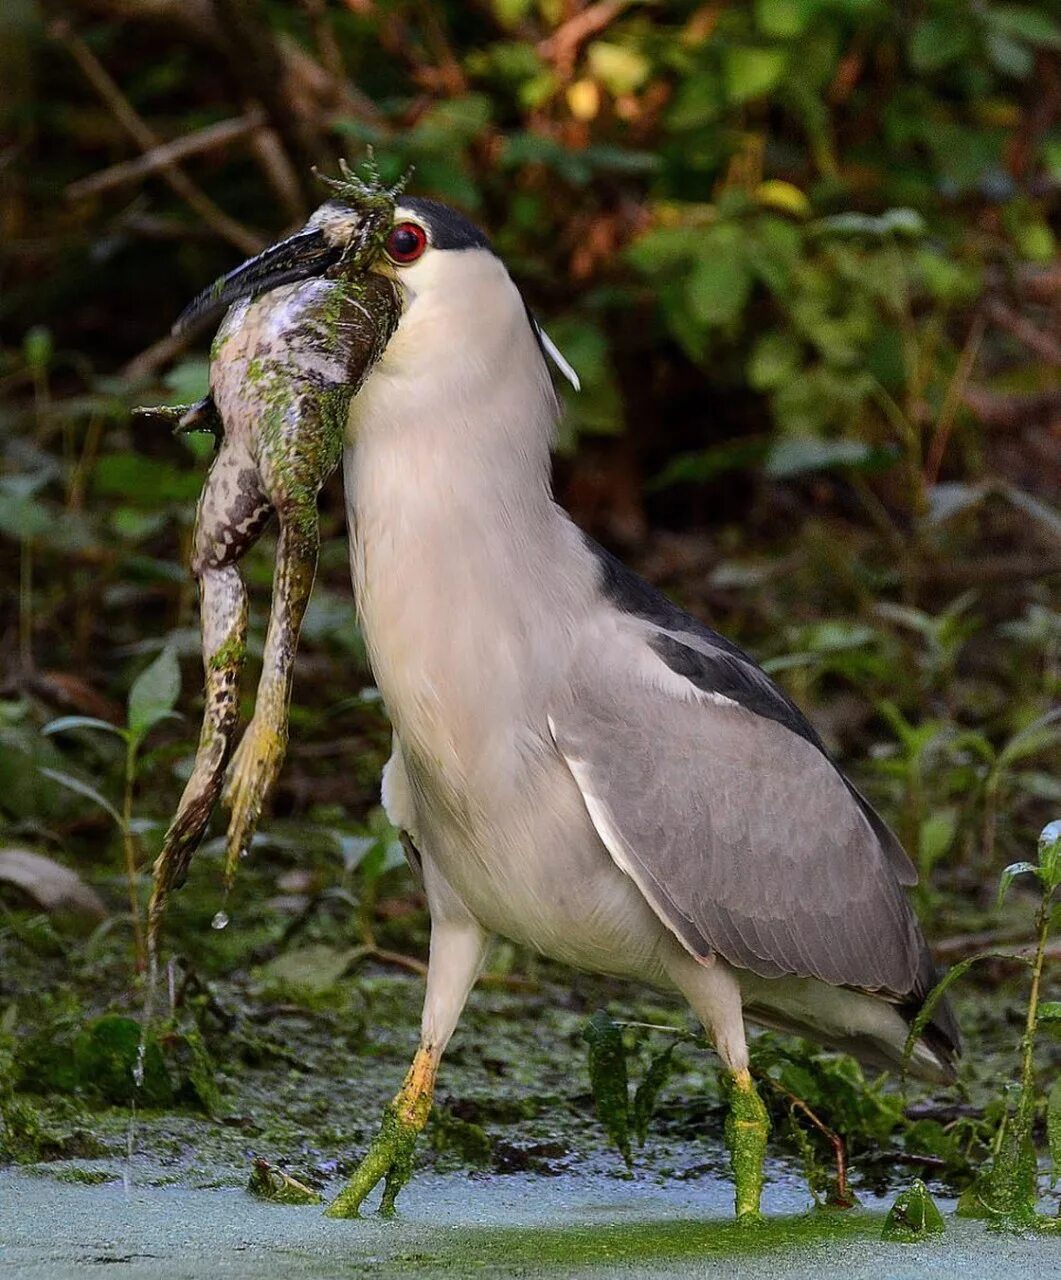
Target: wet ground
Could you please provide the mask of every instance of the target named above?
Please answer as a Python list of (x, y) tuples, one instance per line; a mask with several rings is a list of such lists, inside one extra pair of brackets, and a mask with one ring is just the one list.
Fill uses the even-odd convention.
[(948, 1218), (947, 1235), (931, 1244), (912, 1246), (880, 1242), (882, 1204), (870, 1202), (851, 1212), (807, 1211), (807, 1194), (788, 1178), (771, 1182), (765, 1202), (772, 1220), (761, 1232), (742, 1231), (730, 1221), (731, 1191), (722, 1179), (704, 1179), (692, 1185), (643, 1178), (627, 1181), (609, 1177), (514, 1175), (510, 1177), (422, 1174), (406, 1191), (400, 1220), (385, 1222), (373, 1216), (349, 1223), (326, 1220), (318, 1207), (285, 1207), (265, 1203), (236, 1188), (195, 1189), (147, 1184), (158, 1172), (137, 1163), (128, 1184), (78, 1185), (58, 1180), (85, 1164), (0, 1172), (0, 1276), (64, 1280), (99, 1274), (131, 1280), (217, 1276), (236, 1278), (390, 1276), (547, 1276), (732, 1277), (738, 1269), (741, 1280), (798, 1280), (843, 1274), (845, 1280), (951, 1280), (1041, 1280), (1061, 1274), (1061, 1241), (991, 1236), (981, 1224)]
[[(583, 1028), (595, 1008), (658, 1029), (636, 1033), (630, 1059), (632, 1090), (670, 1036), (657, 1028), (691, 1026), (687, 1012), (650, 991), (553, 970), (523, 956), (485, 979), (470, 1003), (442, 1068), (435, 1116), (418, 1149), (416, 1174), (399, 1201), (399, 1221), (330, 1222), (318, 1208), (263, 1203), (245, 1191), (252, 1161), (261, 1156), (331, 1197), (376, 1131), (382, 1107), (399, 1084), (415, 1046), (423, 980), (393, 968), (348, 964), (349, 944), (321, 929), (263, 961), (250, 953), (271, 936), (252, 919), (240, 932), (207, 930), (216, 903), (202, 903), (203, 926), (187, 950), (205, 963), (201, 973), (164, 982), (155, 1005), (159, 1018), (200, 1033), (209, 1085), (151, 1105), (144, 1096), (131, 1134), (129, 1107), (109, 1100), (83, 1062), (80, 1083), (64, 1079), (67, 1061), (101, 1017), (139, 1018), (144, 994), (129, 984), (126, 952), (86, 947), (65, 957), (51, 936), (0, 930), (0, 1013), (9, 1008), (7, 1039), (14, 1103), (38, 1125), (37, 1149), (0, 1170), (0, 1275), (58, 1280), (105, 1272), (135, 1280), (180, 1277), (503, 1276), (835, 1277), (845, 1280), (1036, 1279), (1061, 1275), (1061, 1237), (1025, 1239), (988, 1235), (980, 1224), (948, 1218), (947, 1237), (924, 1247), (881, 1243), (882, 1216), (899, 1188), (923, 1171), (944, 1209), (952, 1207), (941, 1161), (918, 1157), (909, 1126), (880, 1121), (895, 1090), (880, 1095), (842, 1074), (800, 1076), (801, 1094), (826, 1080), (828, 1113), (848, 1137), (859, 1210), (815, 1211), (781, 1106), (774, 1119), (764, 1230), (748, 1234), (735, 1227), (722, 1133), (723, 1112), (713, 1057), (699, 1045), (681, 1043), (643, 1147), (635, 1147), (632, 1178), (608, 1140), (590, 1098)], [(971, 1004), (962, 1015), (980, 1042), (967, 1061), (966, 1082), (988, 1099), (1012, 1056), (1020, 1002), (1002, 1004), (993, 990), (986, 1019)], [(194, 1061), (171, 1056), (169, 1068), (194, 1083)], [(914, 1091), (910, 1105), (939, 1106), (931, 1091)], [(982, 1046), (990, 1032), (999, 1042), (990, 1056)]]

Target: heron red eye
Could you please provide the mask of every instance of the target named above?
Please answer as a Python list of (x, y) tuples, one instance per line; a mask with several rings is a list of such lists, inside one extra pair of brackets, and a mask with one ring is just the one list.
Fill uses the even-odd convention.
[(414, 262), (422, 255), (427, 246), (427, 235), (423, 228), (412, 222), (403, 222), (396, 225), (389, 234), (385, 247), (388, 257), (397, 264), (404, 265)]

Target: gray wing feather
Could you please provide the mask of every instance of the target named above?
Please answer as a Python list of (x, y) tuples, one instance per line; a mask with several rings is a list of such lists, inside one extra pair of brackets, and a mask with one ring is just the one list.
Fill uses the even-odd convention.
[(551, 718), (554, 739), (579, 784), (598, 832), (618, 864), (637, 882), (658, 914), (692, 953), (704, 958), (715, 951), (733, 964), (766, 977), (801, 975), (905, 998), (918, 987), (926, 948), (902, 886), (908, 862), (890, 833), (814, 742), (733, 701), (704, 692), (675, 674), (642, 639), (632, 657), (625, 643), (604, 662), (599, 648), (576, 661), (563, 706)]

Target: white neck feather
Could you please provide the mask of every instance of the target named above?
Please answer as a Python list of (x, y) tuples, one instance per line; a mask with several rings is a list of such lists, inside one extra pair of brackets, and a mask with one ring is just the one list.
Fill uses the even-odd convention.
[(345, 472), (354, 589), (373, 672), (405, 750), (428, 761), (456, 791), (468, 794), (468, 772), (491, 772), (523, 744), (513, 739), (544, 724), (544, 686), (556, 673), (556, 647), (575, 613), (588, 599), (593, 569), (576, 529), (551, 500), (549, 451), (557, 407), (546, 367), (515, 288), (504, 307), (466, 311), (448, 337), (422, 301), (415, 301), (382, 360), (353, 402)]

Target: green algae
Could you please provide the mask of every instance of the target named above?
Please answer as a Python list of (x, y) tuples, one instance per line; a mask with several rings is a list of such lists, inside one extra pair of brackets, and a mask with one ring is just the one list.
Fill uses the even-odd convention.
[(735, 1208), (738, 1220), (758, 1221), (763, 1184), (763, 1167), (770, 1128), (768, 1113), (747, 1070), (727, 1077), (728, 1110), (724, 1130), (735, 1182)]
[(693, 1259), (708, 1260), (750, 1257), (876, 1237), (881, 1229), (881, 1215), (865, 1213), (832, 1214), (815, 1211), (807, 1214), (765, 1219), (754, 1232), (746, 1230), (739, 1223), (713, 1220), (677, 1219), (606, 1222), (558, 1227), (543, 1225), (490, 1229), (463, 1228), (455, 1248), (422, 1254), (416, 1261), (442, 1270), (451, 1266), (455, 1274), (466, 1274), (474, 1268), (502, 1264), (514, 1271), (521, 1265), (561, 1270), (604, 1265), (615, 1267)]
[(327, 1208), (326, 1216), (334, 1218), (356, 1218), (366, 1197), (380, 1181), (384, 1180), (384, 1190), (379, 1211), (384, 1216), (394, 1215), (396, 1197), (412, 1176), (414, 1151), (424, 1122), (414, 1123), (403, 1120), (394, 1104), (389, 1104), (384, 1110), (379, 1133), (348, 1183)]
[(944, 1220), (923, 1180), (917, 1179), (897, 1197), (885, 1221), (881, 1238), (886, 1241), (901, 1243), (918, 1243), (935, 1236), (943, 1235), (946, 1229)]
[(609, 1136), (620, 1152), (627, 1166), (631, 1165), (629, 1098), (626, 1058), (620, 1030), (604, 1011), (599, 1011), (587, 1022), (582, 1034), (588, 1046), (588, 1065), (590, 1081), (598, 1116)]

